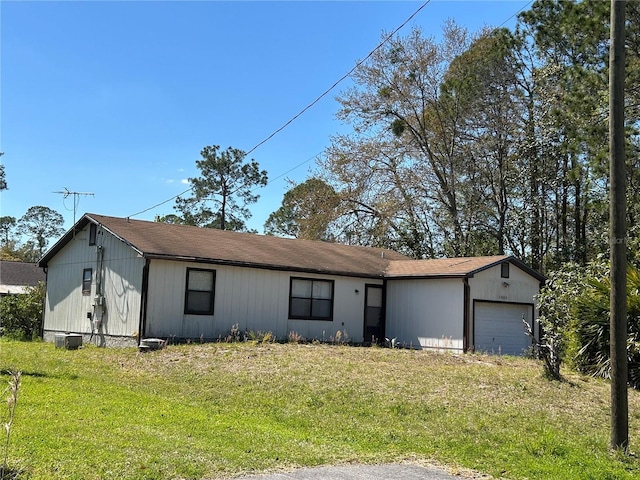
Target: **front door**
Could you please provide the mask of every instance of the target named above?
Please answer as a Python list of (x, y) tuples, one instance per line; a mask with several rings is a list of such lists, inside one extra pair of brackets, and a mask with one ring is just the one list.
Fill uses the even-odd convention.
[(365, 310), (364, 333), (364, 343), (377, 343), (384, 339), (384, 323), (383, 300), (383, 289), (381, 285), (366, 285), (365, 290)]

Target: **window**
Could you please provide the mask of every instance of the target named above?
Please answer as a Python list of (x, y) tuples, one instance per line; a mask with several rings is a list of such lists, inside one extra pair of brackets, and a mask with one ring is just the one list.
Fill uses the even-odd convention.
[(92, 273), (92, 269), (90, 268), (86, 268), (83, 270), (82, 287), (82, 294), (85, 295), (90, 295), (91, 293)]
[(96, 244), (97, 226), (97, 225), (92, 223), (90, 224), (89, 237), (89, 245), (94, 245)]
[(509, 269), (510, 265), (509, 262), (503, 262), (501, 265), (501, 278), (509, 278)]
[(214, 310), (215, 274), (215, 270), (209, 270), (195, 269), (187, 268), (185, 302), (184, 313), (189, 314), (212, 315)]
[(320, 280), (292, 277), (290, 283), (289, 318), (296, 319), (319, 320), (332, 321), (333, 301), (334, 281)]

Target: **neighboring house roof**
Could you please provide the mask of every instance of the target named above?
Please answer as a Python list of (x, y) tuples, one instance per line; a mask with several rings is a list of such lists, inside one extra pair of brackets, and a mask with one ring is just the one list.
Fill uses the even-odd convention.
[(386, 276), (390, 278), (406, 278), (455, 277), (470, 277), (479, 272), (500, 264), (505, 261), (509, 261), (529, 274), (538, 280), (543, 281), (545, 277), (538, 272), (532, 269), (514, 256), (500, 255), (495, 256), (463, 257), (419, 260), (403, 260), (390, 262), (389, 266), (386, 272)]
[(11, 293), (23, 293), (25, 287), (37, 285), (40, 281), (45, 281), (46, 276), (42, 269), (33, 263), (13, 261), (0, 260), (0, 294)]
[(83, 229), (90, 223), (98, 224), (146, 258), (159, 258), (272, 269), (379, 278), (470, 277), (474, 274), (507, 260), (541, 281), (545, 278), (513, 256), (495, 256), (415, 260), (390, 250), (300, 239), (294, 239), (213, 229), (113, 217), (86, 213), (41, 259), (38, 265), (45, 267), (60, 249), (70, 241), (77, 232)]

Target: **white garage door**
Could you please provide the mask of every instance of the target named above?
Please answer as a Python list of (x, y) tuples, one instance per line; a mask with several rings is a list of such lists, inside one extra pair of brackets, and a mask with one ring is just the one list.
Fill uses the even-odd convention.
[(523, 315), (530, 325), (532, 320), (532, 306), (489, 302), (475, 302), (474, 309), (475, 351), (509, 355), (521, 355), (527, 351), (531, 344), (531, 339), (526, 335), (522, 321)]

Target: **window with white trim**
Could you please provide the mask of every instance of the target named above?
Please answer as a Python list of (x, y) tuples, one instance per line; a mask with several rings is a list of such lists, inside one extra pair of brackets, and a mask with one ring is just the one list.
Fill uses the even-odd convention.
[(332, 321), (333, 307), (334, 281), (330, 280), (291, 277), (290, 282), (289, 313), (289, 318), (294, 319), (317, 320)]
[(509, 266), (510, 266), (509, 262), (502, 262), (501, 265), (501, 278), (509, 278)]
[(215, 277), (215, 270), (211, 270), (187, 268), (186, 277), (186, 287), (184, 313), (187, 314), (212, 315), (214, 311)]
[(97, 229), (97, 225), (93, 223), (90, 224), (89, 233), (89, 245), (91, 246), (96, 245)]
[(91, 293), (92, 275), (92, 269), (90, 268), (86, 268), (83, 270), (82, 287), (82, 294), (85, 295), (90, 295)]

